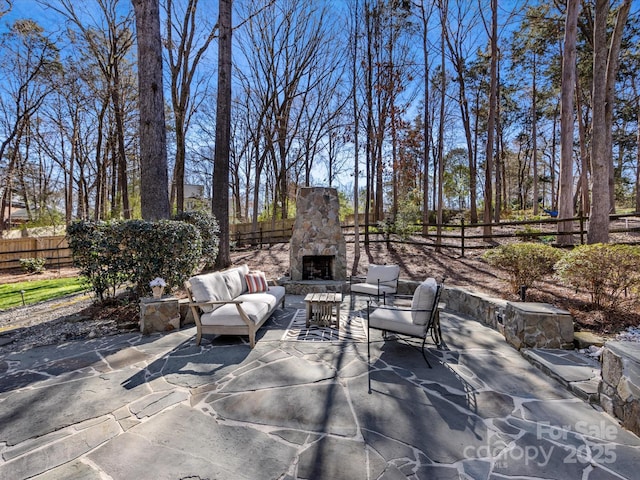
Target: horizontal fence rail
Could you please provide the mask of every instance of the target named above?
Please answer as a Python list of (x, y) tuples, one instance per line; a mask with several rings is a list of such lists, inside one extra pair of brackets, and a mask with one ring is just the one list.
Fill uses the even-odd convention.
[[(383, 227), (380, 223), (366, 225), (362, 223), (358, 228), (360, 242), (364, 242), (367, 231), (370, 243), (390, 242), (424, 246), (426, 248), (456, 249), (462, 257), (469, 250), (486, 250), (501, 244), (516, 241), (542, 241), (556, 245), (558, 222), (572, 222), (572, 244), (585, 244), (588, 219), (581, 216), (566, 220), (560, 220), (555, 218), (515, 221), (486, 224), (482, 223), (466, 224), (464, 220), (439, 226), (431, 224), (427, 226), (427, 235), (423, 235), (423, 224), (412, 225), (404, 232), (398, 232), (389, 227)], [(31, 237), (15, 239), (0, 239), (0, 270), (20, 268), (20, 258), (45, 258), (47, 268), (53, 268), (72, 265), (72, 255), (65, 236), (52, 236), (48, 237)], [(229, 231), (232, 249), (266, 246), (290, 242), (295, 219), (283, 220), (244, 224), (232, 224)], [(611, 215), (609, 230), (612, 243), (629, 244), (636, 245), (640, 244), (640, 213)], [(355, 239), (355, 229), (352, 222), (342, 226), (343, 234), (347, 243), (353, 243)], [(491, 235), (483, 234), (486, 226), (491, 227)]]

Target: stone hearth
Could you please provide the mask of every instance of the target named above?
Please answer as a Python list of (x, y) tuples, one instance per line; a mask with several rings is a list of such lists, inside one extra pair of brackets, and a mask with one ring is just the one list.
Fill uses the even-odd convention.
[[(337, 190), (333, 188), (317, 187), (304, 187), (299, 190), (296, 205), (296, 218), (293, 228), (290, 244), (290, 275), (292, 281), (313, 280), (339, 281), (346, 280), (346, 244), (342, 232), (339, 217), (339, 204)], [(315, 259), (320, 263), (309, 268), (309, 263)]]

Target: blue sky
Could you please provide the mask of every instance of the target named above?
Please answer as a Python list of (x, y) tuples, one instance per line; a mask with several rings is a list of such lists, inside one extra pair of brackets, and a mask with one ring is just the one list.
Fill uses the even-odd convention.
[[(10, 22), (17, 18), (30, 17), (40, 19), (41, 17), (45, 20), (47, 15), (41, 4), (34, 0), (14, 0), (13, 7), (10, 13), (1, 19), (5, 22), (9, 21)], [(49, 16), (53, 16), (51, 13)]]

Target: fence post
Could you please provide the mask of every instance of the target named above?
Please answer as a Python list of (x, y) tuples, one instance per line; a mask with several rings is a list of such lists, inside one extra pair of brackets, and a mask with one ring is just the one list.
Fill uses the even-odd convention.
[(579, 218), (580, 220), (580, 242), (582, 246), (584, 243), (584, 218), (581, 214)]
[(461, 255), (464, 259), (465, 255), (465, 226), (464, 217), (462, 217), (461, 220)]

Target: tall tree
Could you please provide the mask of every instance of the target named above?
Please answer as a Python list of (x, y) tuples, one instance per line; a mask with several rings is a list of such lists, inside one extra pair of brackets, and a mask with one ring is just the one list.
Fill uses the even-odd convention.
[(477, 179), (476, 154), (472, 137), (471, 112), (467, 90), (468, 76), (467, 59), (471, 57), (470, 51), (474, 46), (468, 43), (468, 37), (476, 22), (474, 18), (476, 14), (475, 10), (471, 7), (472, 3), (462, 0), (457, 0), (455, 9), (457, 13), (455, 27), (451, 21), (447, 22), (445, 39), (452, 65), (455, 71), (455, 80), (458, 85), (458, 101), (461, 119), (466, 141), (470, 181), (470, 201), (469, 206), (471, 223), (477, 223), (478, 219), (477, 206)]
[(167, 47), (171, 86), (170, 90), (175, 128), (176, 151), (172, 187), (172, 198), (175, 193), (177, 211), (181, 213), (184, 209), (184, 196), (186, 141), (191, 116), (196, 107), (192, 93), (198, 87), (193, 85), (199, 63), (216, 35), (218, 28), (218, 24), (208, 25), (203, 15), (198, 16), (198, 0), (189, 0), (183, 9), (181, 19), (175, 0), (166, 0), (166, 23)]
[(437, 215), (437, 226), (436, 249), (439, 252), (442, 241), (441, 232), (442, 234), (443, 192), (444, 153), (445, 107), (447, 84), (447, 80), (445, 58), (445, 46), (447, 34), (447, 28), (448, 0), (439, 0), (441, 30), (440, 47), (440, 58), (441, 62), (440, 69), (440, 101), (437, 155), (437, 162), (438, 166), (437, 173), (437, 203), (436, 207)]
[(358, 271), (358, 266), (360, 258), (360, 234), (359, 230), (360, 226), (359, 211), (359, 192), (360, 160), (359, 151), (360, 146), (359, 139), (360, 118), (357, 91), (359, 77), (358, 73), (359, 19), (359, 2), (356, 0), (353, 6), (353, 18), (351, 34), (351, 72), (352, 78), (351, 91), (353, 115), (354, 127), (354, 136), (353, 140), (354, 146), (354, 170), (353, 174), (354, 182), (353, 188), (354, 224), (354, 258), (351, 273), (352, 276), (356, 276)]
[(616, 209), (615, 204), (615, 170), (613, 166), (612, 146), (613, 126), (613, 116), (615, 105), (615, 88), (619, 64), (619, 55), (624, 27), (627, 21), (631, 4), (631, 0), (624, 0), (618, 8), (612, 34), (611, 35), (607, 58), (605, 109), (605, 124), (607, 127), (605, 133), (605, 146), (607, 154), (611, 156), (611, 162), (609, 168), (609, 185), (610, 213), (615, 213)]
[(429, 162), (431, 146), (430, 144), (431, 134), (430, 109), (430, 92), (429, 88), (430, 76), (429, 47), (429, 24), (433, 6), (433, 2), (429, 2), (429, 7), (425, 8), (425, 1), (422, 0), (418, 6), (421, 31), (421, 44), (424, 64), (423, 69), (423, 143), (422, 160), (423, 164), (422, 179), (422, 235), (428, 236), (429, 214)]
[(609, 237), (610, 187), (609, 181), (611, 165), (611, 134), (614, 84), (617, 70), (621, 35), (630, 7), (630, 0), (624, 0), (619, 8), (610, 46), (607, 33), (607, 21), (610, 7), (609, 0), (596, 0), (595, 9), (593, 35), (593, 75), (592, 98), (593, 111), (592, 118), (591, 163), (592, 180), (591, 197), (591, 212), (587, 235), (588, 244), (601, 243), (608, 243)]
[(0, 61), (0, 67), (5, 73), (0, 92), (0, 109), (6, 117), (2, 119), (5, 135), (0, 142), (0, 162), (8, 152), (8, 165), (4, 168), (0, 196), (0, 234), (6, 226), (4, 222), (6, 209), (10, 205), (13, 191), (14, 177), (22, 172), (18, 167), (21, 162), (19, 144), (24, 134), (30, 129), (32, 118), (42, 106), (45, 100), (57, 87), (54, 78), (60, 68), (58, 47), (44, 33), (44, 29), (32, 20), (17, 20), (2, 38), (5, 53)]
[(491, 57), (490, 64), (490, 83), (489, 106), (487, 125), (487, 136), (485, 166), (484, 205), (483, 218), (484, 224), (483, 231), (484, 235), (491, 235), (491, 228), (493, 197), (492, 174), (493, 174), (494, 142), (495, 127), (496, 121), (498, 80), (497, 77), (498, 49), (497, 42), (498, 29), (497, 8), (497, 0), (491, 0), (491, 16), (490, 53)]
[[(561, 144), (560, 177), (558, 200), (558, 214), (560, 220), (572, 218), (574, 214), (573, 203), (573, 175), (574, 109), (576, 58), (577, 22), (580, 0), (569, 0), (567, 4), (564, 37), (564, 47), (562, 63), (561, 108), (561, 117), (560, 121), (561, 127), (560, 140)], [(564, 221), (558, 224), (558, 243), (565, 245), (573, 243), (571, 232), (572, 232), (572, 221)]]
[(143, 219), (154, 220), (169, 218), (170, 214), (168, 187), (168, 180), (165, 119), (164, 112), (162, 49), (160, 26), (159, 0), (132, 0), (135, 10), (138, 51), (138, 75), (140, 119), (141, 210)]
[(220, 240), (219, 251), (216, 261), (216, 268), (227, 268), (231, 263), (230, 255), (229, 222), (229, 170), (230, 148), (231, 107), (232, 39), (232, 0), (219, 0), (219, 22), (218, 76), (216, 122), (213, 180), (212, 211), (220, 226)]
[[(104, 25), (98, 24), (91, 26), (85, 23), (88, 19), (94, 19), (94, 15), (76, 10), (79, 3), (72, 0), (59, 0), (59, 6), (40, 0), (45, 5), (49, 6), (64, 16), (77, 27), (88, 49), (94, 57), (99, 68), (106, 82), (114, 113), (115, 130), (117, 137), (117, 142), (115, 150), (117, 160), (118, 182), (118, 189), (124, 218), (131, 218), (131, 210), (129, 198), (129, 184), (127, 163), (125, 129), (122, 71), (122, 64), (129, 53), (133, 43), (133, 35), (131, 31), (132, 19), (130, 9), (126, 11), (126, 15), (121, 15), (120, 0), (101, 0), (97, 2), (101, 18), (96, 19), (96, 22), (104, 21)], [(117, 212), (115, 202), (112, 206), (113, 214)]]

